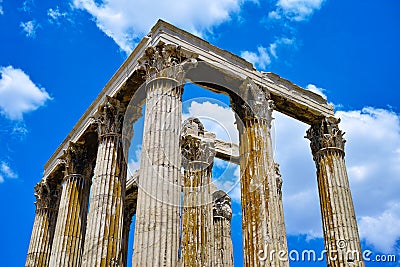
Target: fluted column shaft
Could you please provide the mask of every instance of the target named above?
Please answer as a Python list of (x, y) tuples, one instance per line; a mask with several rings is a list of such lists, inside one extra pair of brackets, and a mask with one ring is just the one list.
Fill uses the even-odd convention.
[(214, 202), (213, 207), (213, 219), (214, 249), (214, 253), (213, 266), (218, 267), (234, 267), (233, 254), (233, 246), (231, 236), (231, 221), (232, 217), (231, 200), (229, 196), (223, 191), (220, 190), (213, 193)]
[(128, 256), (129, 238), (131, 227), (132, 219), (134, 215), (136, 212), (136, 203), (137, 199), (132, 195), (135, 193), (129, 192), (127, 190), (126, 195), (125, 205), (124, 216), (123, 237), (123, 246), (122, 250), (123, 260), (123, 266), (127, 266), (128, 259), (127, 256)]
[[(279, 168), (279, 164), (275, 163), (275, 183), (271, 183), (270, 188), (274, 188), (274, 190), (271, 190), (270, 198), (269, 200), (270, 206), (274, 208), (274, 210), (270, 209), (270, 222), (271, 220), (270, 229), (276, 229), (272, 238), (272, 242), (277, 249), (277, 253), (281, 251), (285, 252), (285, 255), (282, 254), (282, 258), (288, 258), (288, 249), (286, 232), (286, 228), (284, 218), (284, 213), (282, 195), (282, 186), (283, 182)], [(286, 266), (289, 266), (288, 261)]]
[[(277, 226), (282, 224), (283, 215), (279, 214), (279, 206), (277, 200), (278, 189), (275, 171), (271, 133), (271, 124), (272, 118), (273, 102), (270, 98), (269, 93), (264, 91), (253, 83), (250, 79), (246, 79), (239, 89), (241, 97), (232, 99), (232, 107), (236, 111), (240, 145), (239, 147), (240, 157), (241, 187), (243, 241), (244, 245), (244, 266), (254, 267), (257, 266), (288, 266), (287, 255), (287, 249), (280, 246), (281, 228)], [(286, 258), (277, 256), (281, 247), (286, 251)]]
[(64, 153), (62, 157), (65, 165), (65, 173), (57, 221), (52, 249), (51, 253), (50, 266), (80, 266), (82, 256), (86, 226), (87, 213), (91, 181), (90, 176), (92, 172), (91, 161), (88, 157), (86, 148), (82, 145), (71, 143), (69, 147)]
[(45, 267), (49, 266), (50, 255), (52, 246), (57, 217), (60, 194), (59, 186), (53, 184), (46, 181), (42, 181), (37, 185), (35, 186), (36, 208), (36, 213), (29, 247), (25, 267), (35, 267), (40, 266)]
[(364, 266), (357, 223), (350, 189), (346, 167), (344, 158), (345, 154), (344, 149), (345, 140), (343, 137), (344, 133), (338, 128), (338, 123), (341, 121), (334, 118), (326, 118), (319, 123), (311, 126), (307, 133), (307, 138), (311, 140), (311, 147), (314, 159), (317, 169), (317, 175), (320, 203), (325, 243), (325, 248), (327, 252), (327, 265), (330, 267), (346, 267), (350, 265), (362, 267)]
[[(215, 155), (213, 139), (204, 139), (204, 133), (197, 132), (192, 135), (184, 135), (181, 142), (184, 173), (184, 190), (184, 207), (182, 217), (182, 242), (183, 266), (197, 267), (198, 266), (213, 266), (214, 240), (212, 217), (211, 181), (213, 161)], [(187, 132), (187, 128), (204, 128), (198, 119), (190, 118), (183, 123), (183, 132)], [(202, 135), (202, 139), (198, 136)]]
[(140, 173), (139, 177), (138, 196), (134, 243), (133, 266), (172, 266), (178, 266), (180, 234), (180, 194), (181, 188), (180, 169), (181, 165), (180, 142), (180, 136), (182, 105), (181, 101), (182, 88), (178, 81), (172, 78), (157, 77), (147, 82), (146, 111), (145, 116)]
[(118, 101), (108, 96), (106, 102), (99, 108), (98, 115), (96, 122), (99, 135), (99, 142), (91, 192), (90, 203), (84, 249), (84, 253), (82, 259), (82, 266), (88, 267), (101, 266), (122, 266), (123, 259), (122, 250), (124, 211), (124, 203), (125, 197), (127, 169), (126, 158), (123, 152), (121, 131), (124, 113), (124, 109)]

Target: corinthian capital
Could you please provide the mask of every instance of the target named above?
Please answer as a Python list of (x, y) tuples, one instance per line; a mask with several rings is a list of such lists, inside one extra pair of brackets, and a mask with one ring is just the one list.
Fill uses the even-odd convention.
[(214, 135), (208, 136), (211, 133), (206, 132), (203, 125), (198, 118), (188, 118), (183, 124), (182, 128), (181, 147), (183, 161), (182, 163), (185, 168), (191, 163), (201, 163), (206, 167), (211, 166), (214, 160), (215, 154), (214, 143), (214, 139), (208, 137), (214, 137)]
[(190, 53), (182, 51), (181, 47), (171, 44), (166, 44), (161, 41), (155, 46), (149, 46), (145, 51), (143, 56), (138, 60), (139, 64), (139, 69), (146, 72), (146, 77), (150, 79), (158, 77), (166, 77), (175, 79), (179, 81), (179, 82), (183, 81), (184, 76), (186, 71), (191, 68), (195, 66), (197, 62), (197, 55)]
[(238, 96), (232, 98), (232, 107), (240, 118), (245, 121), (250, 120), (258, 119), (267, 122), (269, 126), (273, 118), (272, 117), (272, 112), (274, 108), (274, 105), (269, 92), (265, 91), (254, 83), (251, 79), (247, 78), (242, 84), (239, 89)]
[(212, 194), (213, 198), (213, 217), (215, 218), (217, 217), (221, 217), (229, 221), (231, 220), (232, 216), (231, 199), (224, 191), (220, 190), (218, 190)]
[(70, 142), (68, 147), (60, 158), (63, 162), (65, 166), (65, 176), (76, 174), (82, 175), (85, 177), (89, 177), (92, 171), (92, 167), (91, 165), (93, 161), (93, 157), (89, 156), (87, 147), (83, 144), (76, 143)]
[(125, 111), (125, 107), (117, 99), (107, 96), (105, 101), (100, 107), (99, 105), (97, 116), (93, 119), (95, 119), (95, 124), (97, 128), (98, 134), (100, 138), (106, 135), (116, 135), (120, 136), (122, 132), (123, 123)]
[(305, 137), (311, 141), (310, 145), (314, 158), (320, 150), (327, 148), (336, 148), (344, 151), (344, 146), (346, 141), (343, 136), (344, 132), (339, 129), (338, 125), (340, 120), (333, 117), (328, 117), (330, 118), (325, 118), (318, 123), (314, 124), (308, 129)]
[(38, 212), (38, 210), (41, 210), (45, 209), (48, 210), (56, 210), (58, 205), (60, 193), (60, 186), (55, 183), (50, 182), (46, 180), (41, 180), (34, 188), (34, 193), (36, 200), (35, 204)]

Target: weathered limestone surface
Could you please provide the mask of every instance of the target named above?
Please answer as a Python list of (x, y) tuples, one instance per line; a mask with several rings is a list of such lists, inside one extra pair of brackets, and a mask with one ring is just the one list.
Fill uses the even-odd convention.
[(82, 259), (82, 266), (88, 267), (99, 266), (121, 266), (123, 261), (122, 248), (124, 212), (127, 167), (126, 164), (126, 158), (123, 152), (122, 143), (122, 128), (123, 118), (125, 110), (119, 102), (112, 98), (108, 97), (105, 103), (99, 108), (95, 123), (96, 123), (99, 137), (99, 143), (90, 200), (90, 207), (87, 224), (87, 229), (85, 238), (84, 253)]
[(307, 132), (306, 136), (311, 142), (311, 148), (313, 156), (317, 169), (317, 176), (325, 243), (325, 247), (327, 251), (327, 266), (334, 267), (357, 266), (362, 267), (364, 266), (356, 218), (344, 158), (345, 154), (344, 150), (345, 140), (343, 137), (344, 133), (339, 129), (338, 124), (341, 120), (331, 117), (323, 119), (319, 124), (314, 124)]
[(181, 147), (182, 149), (182, 158), (184, 170), (183, 187), (184, 200), (183, 202), (182, 227), (182, 242), (183, 266), (195, 267), (200, 266), (214, 266), (214, 236), (212, 216), (212, 209), (211, 186), (212, 168), (215, 155), (214, 145), (215, 135), (204, 131), (204, 127), (200, 121), (196, 118), (189, 118), (183, 123)]
[[(271, 221), (270, 228), (275, 227), (276, 231), (274, 231), (275, 234), (272, 239), (272, 243), (274, 244), (277, 249), (277, 251), (282, 253), (281, 258), (288, 258), (288, 249), (286, 233), (286, 228), (284, 218), (284, 214), (282, 196), (282, 188), (283, 180), (279, 168), (279, 164), (275, 163), (275, 175), (276, 183), (269, 187), (275, 189), (271, 191), (269, 202), (270, 207), (271, 207), (269, 216)], [(288, 262), (286, 266), (290, 266)]]
[(125, 203), (124, 215), (123, 238), (123, 246), (122, 250), (123, 260), (123, 266), (127, 266), (128, 260), (127, 255), (128, 257), (128, 247), (130, 231), (130, 228), (134, 214), (136, 213), (137, 201), (137, 190), (138, 192), (137, 183), (137, 172), (131, 176), (130, 186), (128, 186), (128, 182), (127, 180), (127, 185)]
[(161, 43), (154, 47), (149, 47), (139, 62), (147, 74), (146, 91), (146, 107), (144, 127), (139, 185), (134, 244), (133, 266), (178, 266), (179, 257), (180, 227), (180, 204), (181, 180), (180, 171), (181, 165), (180, 142), (180, 135), (182, 111), (182, 84), (185, 73), (186, 63), (182, 61), (181, 53), (177, 47)]
[(212, 196), (213, 198), (213, 220), (214, 242), (214, 257), (212, 266), (219, 267), (234, 267), (233, 254), (233, 246), (231, 236), (231, 223), (232, 215), (231, 200), (229, 196), (221, 190), (213, 192)]
[(60, 194), (60, 186), (52, 181), (43, 180), (35, 186), (36, 208), (36, 213), (27, 257), (25, 265), (27, 267), (34, 267), (41, 266), (45, 267), (49, 266), (50, 255), (52, 246), (57, 217)]
[(278, 251), (280, 246), (281, 229), (278, 225), (282, 224), (283, 218), (283, 214), (276, 214), (279, 210), (276, 200), (278, 189), (273, 156), (272, 140), (270, 131), (272, 118), (273, 102), (268, 94), (264, 92), (249, 79), (247, 79), (240, 88), (241, 93), (240, 98), (232, 98), (232, 105), (237, 114), (237, 123), (239, 131), (240, 145), (240, 160), (241, 182), (242, 205), (243, 217), (242, 221), (244, 246), (244, 266), (252, 267), (257, 266), (288, 266), (288, 261), (281, 261), (279, 257), (269, 257), (272, 250)]
[(50, 261), (50, 266), (80, 266), (83, 249), (86, 226), (87, 213), (90, 189), (93, 159), (89, 158), (93, 155), (88, 155), (88, 151), (84, 144), (71, 143), (69, 147), (65, 152), (62, 158), (64, 161), (65, 167), (63, 185), (56, 226)]

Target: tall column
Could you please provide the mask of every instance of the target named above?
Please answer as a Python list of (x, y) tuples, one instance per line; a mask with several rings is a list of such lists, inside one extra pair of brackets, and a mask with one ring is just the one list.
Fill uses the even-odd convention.
[(88, 267), (99, 266), (122, 266), (123, 259), (122, 250), (125, 193), (126, 187), (127, 164), (123, 149), (122, 131), (122, 127), (125, 109), (119, 101), (111, 97), (107, 97), (105, 103), (100, 106), (95, 121), (97, 127), (99, 142), (90, 199), (90, 209), (88, 214), (87, 229), (85, 237), (84, 253), (82, 259), (82, 266)]
[(278, 226), (283, 215), (275, 214), (279, 211), (275, 198), (278, 187), (275, 172), (271, 134), (271, 127), (273, 104), (268, 93), (267, 94), (249, 79), (246, 79), (239, 89), (239, 97), (232, 97), (232, 106), (236, 113), (239, 133), (240, 147), (241, 195), (243, 216), (242, 222), (244, 250), (244, 266), (288, 266), (287, 255), (287, 250), (282, 253), (286, 253), (286, 258), (278, 255), (279, 249), (279, 238), (283, 234)]
[(36, 208), (36, 214), (26, 261), (25, 266), (28, 267), (34, 267), (41, 266), (45, 267), (49, 266), (50, 255), (54, 234), (58, 210), (60, 195), (60, 190), (59, 186), (51, 181), (43, 180), (35, 186)]
[(177, 266), (180, 259), (180, 201), (181, 183), (180, 172), (181, 164), (180, 141), (180, 134), (182, 111), (182, 85), (186, 64), (181, 62), (182, 57), (179, 48), (172, 45), (166, 45), (161, 42), (158, 46), (148, 48), (139, 62), (147, 73), (146, 90), (146, 105), (140, 173), (138, 187), (138, 203), (136, 217), (134, 244), (133, 266)]
[(359, 266), (364, 266), (356, 218), (351, 194), (345, 162), (344, 158), (345, 154), (344, 150), (345, 140), (343, 137), (344, 133), (339, 129), (338, 124), (340, 120), (333, 117), (323, 119), (323, 120), (311, 126), (307, 133), (306, 137), (311, 141), (311, 148), (317, 171), (317, 176), (320, 202), (325, 243), (325, 248), (327, 252), (327, 266), (332, 267)]
[(123, 259), (123, 265), (121, 266), (127, 266), (128, 259), (127, 256), (128, 256), (129, 238), (132, 220), (133, 217), (136, 212), (137, 198), (137, 188), (138, 187), (134, 186), (135, 190), (132, 188), (126, 192), (125, 208), (124, 213), (123, 239), (123, 247), (122, 251)]
[(61, 158), (64, 162), (65, 168), (61, 197), (57, 221), (51, 255), (50, 262), (50, 266), (80, 266), (81, 262), (86, 226), (87, 214), (92, 172), (92, 166), (95, 154), (91, 159), (84, 144), (71, 143)]
[[(273, 238), (273, 242), (276, 246), (278, 254), (281, 251), (288, 253), (288, 249), (286, 232), (286, 228), (284, 218), (284, 213), (282, 195), (282, 188), (283, 180), (280, 171), (278, 162), (274, 164), (275, 170), (275, 180), (276, 190), (270, 194), (270, 198), (269, 200), (270, 206), (274, 206), (275, 210), (270, 210), (271, 223), (270, 227), (276, 227), (277, 231), (275, 232), (277, 233)], [(288, 258), (289, 254), (283, 255), (282, 253), (282, 258)]]
[(184, 205), (182, 219), (182, 244), (183, 266), (195, 267), (200, 266), (213, 266), (214, 239), (212, 217), (212, 208), (211, 187), (212, 168), (215, 155), (214, 145), (215, 135), (207, 132), (205, 133), (204, 127), (197, 118), (188, 118), (183, 125), (181, 146), (184, 171), (184, 176), (183, 180), (184, 184)]
[(221, 189), (213, 193), (213, 220), (214, 242), (214, 256), (215, 254), (214, 262), (212, 266), (219, 267), (234, 267), (233, 256), (233, 248), (231, 236), (231, 223), (232, 215), (231, 200), (229, 196), (224, 192)]

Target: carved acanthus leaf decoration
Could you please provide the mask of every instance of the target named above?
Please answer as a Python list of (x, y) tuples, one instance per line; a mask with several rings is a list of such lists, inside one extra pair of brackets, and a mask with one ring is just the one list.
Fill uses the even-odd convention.
[(231, 198), (224, 192), (221, 190), (219, 190), (213, 193), (213, 214), (214, 218), (219, 217), (225, 218), (225, 219), (229, 221), (233, 218), (232, 217)]
[(203, 125), (198, 118), (193, 118), (191, 117), (184, 121), (182, 128), (181, 146), (182, 158), (183, 156), (182, 162), (183, 166), (187, 167), (189, 163), (194, 162), (200, 162), (205, 163), (209, 166), (211, 166), (214, 160), (215, 154), (214, 144), (214, 140), (209, 138), (204, 138), (205, 130)]
[(37, 210), (44, 209), (56, 210), (58, 206), (61, 189), (59, 185), (50, 182), (46, 180), (41, 180), (34, 188), (34, 195), (36, 199), (36, 203)]
[(139, 64), (139, 70), (142, 70), (146, 72), (146, 78), (150, 79), (157, 77), (166, 77), (173, 78), (181, 82), (182, 82), (186, 71), (197, 64), (197, 55), (193, 54), (184, 53), (180, 48), (182, 47), (171, 44), (167, 44), (160, 42), (155, 46), (149, 46), (145, 51), (143, 56), (138, 60)]
[(88, 155), (88, 151), (87, 147), (83, 144), (70, 142), (68, 147), (60, 158), (63, 162), (65, 166), (65, 176), (73, 175), (75, 174), (82, 175), (85, 177), (90, 177), (92, 170), (92, 165), (93, 159)]
[(272, 112), (274, 108), (274, 104), (268, 91), (264, 90), (255, 84), (251, 79), (247, 78), (242, 84), (239, 89), (239, 96), (232, 98), (232, 106), (235, 111), (242, 120), (257, 119), (266, 121), (270, 125), (272, 119)]
[(97, 115), (94, 122), (97, 127), (98, 134), (100, 138), (105, 135), (113, 134), (114, 135), (121, 135), (122, 131), (124, 115), (125, 113), (125, 109), (123, 105), (118, 100), (108, 96), (107, 95), (105, 103), (99, 106)]
[(345, 133), (339, 129), (338, 124), (340, 123), (340, 119), (337, 119), (333, 117), (325, 118), (319, 123), (313, 125), (308, 129), (305, 137), (311, 141), (310, 145), (314, 158), (320, 150), (326, 148), (337, 148), (344, 151), (344, 146), (346, 141), (343, 136)]

